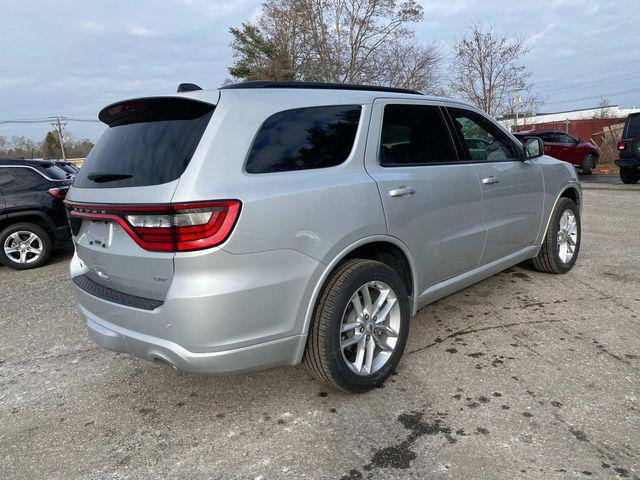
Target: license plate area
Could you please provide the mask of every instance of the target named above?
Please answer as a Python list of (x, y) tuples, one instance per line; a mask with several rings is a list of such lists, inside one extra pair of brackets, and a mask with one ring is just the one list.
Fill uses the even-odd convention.
[(88, 245), (91, 246), (101, 248), (109, 248), (112, 236), (112, 226), (111, 222), (98, 220), (85, 220), (86, 224), (86, 237)]

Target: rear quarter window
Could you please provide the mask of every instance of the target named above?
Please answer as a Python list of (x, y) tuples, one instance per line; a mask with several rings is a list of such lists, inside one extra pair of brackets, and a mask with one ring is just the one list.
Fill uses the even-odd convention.
[(248, 155), (245, 168), (247, 172), (255, 174), (325, 168), (339, 165), (347, 159), (353, 147), (361, 115), (361, 105), (342, 105), (303, 108), (288, 110), (274, 114), (263, 123), (256, 136)]
[(130, 101), (111, 106), (101, 112), (99, 118), (109, 126), (88, 155), (74, 182), (74, 186), (84, 188), (140, 187), (168, 183), (180, 177), (188, 165), (214, 112), (214, 105), (181, 98), (156, 98)]

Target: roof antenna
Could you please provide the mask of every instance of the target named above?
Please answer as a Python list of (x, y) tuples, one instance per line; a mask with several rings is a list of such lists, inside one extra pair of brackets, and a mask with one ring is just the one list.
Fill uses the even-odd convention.
[(178, 93), (183, 92), (187, 92), (191, 91), (202, 90), (203, 89), (199, 86), (195, 84), (191, 83), (180, 83), (177, 90)]

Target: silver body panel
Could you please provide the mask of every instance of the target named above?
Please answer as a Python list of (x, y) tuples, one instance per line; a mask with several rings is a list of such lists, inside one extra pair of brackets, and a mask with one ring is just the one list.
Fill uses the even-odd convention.
[[(150, 312), (102, 300), (78, 288), (78, 304), (93, 339), (104, 347), (197, 373), (220, 374), (298, 363), (302, 358), (314, 306), (321, 288), (335, 266), (354, 249), (371, 242), (386, 242), (397, 246), (406, 256), (412, 271), (412, 311), (537, 254), (552, 210), (561, 193), (569, 187), (581, 192), (572, 166), (546, 156), (524, 162), (471, 163), (384, 168), (376, 162), (384, 103), (394, 102), (473, 108), (451, 100), (412, 95), (357, 91), (258, 89), (175, 94), (216, 104), (216, 109), (187, 169), (178, 180), (162, 185), (132, 188), (71, 189), (67, 198), (73, 202), (147, 204), (236, 198), (242, 201), (242, 212), (230, 237), (222, 246), (195, 252), (167, 253), (144, 251), (117, 225), (100, 226), (85, 220), (75, 240), (77, 250), (71, 265), (71, 277), (85, 274), (98, 283), (121, 292), (162, 301), (163, 305)], [(245, 157), (262, 122), (274, 113), (293, 108), (339, 104), (363, 106), (354, 146), (346, 162), (331, 168), (255, 175), (244, 172)], [(388, 192), (411, 186), (414, 194), (393, 196)], [(482, 184), (483, 177), (500, 176), (498, 184)], [(107, 238), (108, 246), (91, 243), (95, 236)]]

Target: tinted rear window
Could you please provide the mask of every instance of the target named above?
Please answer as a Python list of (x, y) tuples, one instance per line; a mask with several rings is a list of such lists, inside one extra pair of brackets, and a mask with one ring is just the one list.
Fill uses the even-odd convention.
[(435, 106), (390, 104), (384, 107), (384, 113), (381, 137), (380, 164), (386, 166), (418, 165), (441, 162), (456, 162), (457, 158), (449, 133), (439, 108)]
[(626, 131), (623, 138), (633, 138), (640, 137), (640, 115), (630, 116), (627, 123)]
[(99, 118), (110, 125), (88, 155), (73, 185), (83, 188), (139, 187), (167, 183), (179, 178), (188, 165), (214, 110), (214, 105), (184, 99), (163, 98), (124, 102), (101, 111)]
[(69, 178), (68, 174), (61, 166), (53, 164), (44, 164), (39, 167), (45, 174), (48, 177), (55, 180), (64, 180)]
[(304, 108), (288, 110), (272, 115), (262, 125), (254, 141), (246, 163), (246, 172), (251, 173), (264, 173), (323, 168), (334, 166), (344, 162), (352, 150), (360, 118), (361, 107), (357, 105), (342, 105)]

